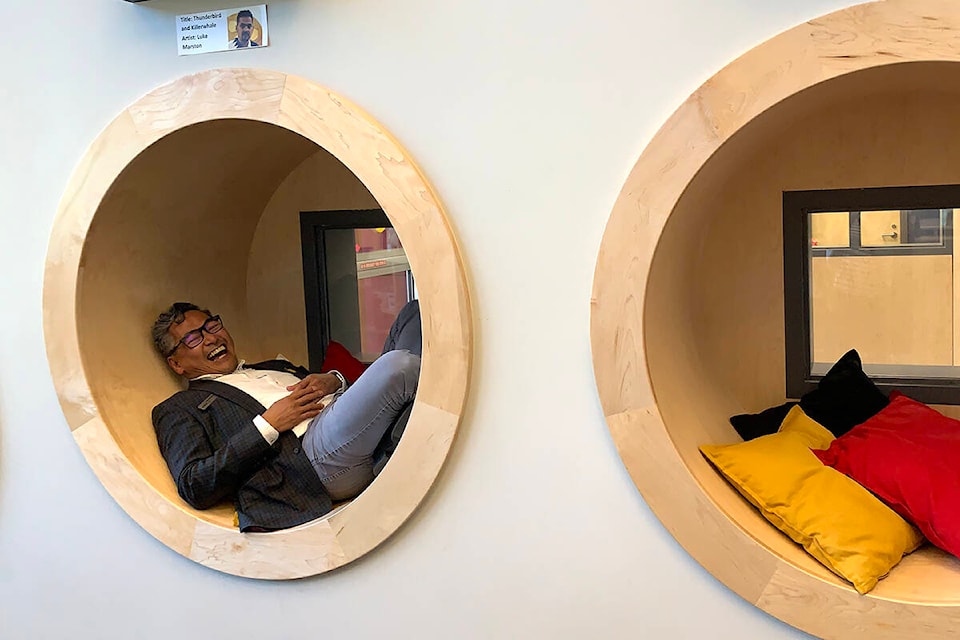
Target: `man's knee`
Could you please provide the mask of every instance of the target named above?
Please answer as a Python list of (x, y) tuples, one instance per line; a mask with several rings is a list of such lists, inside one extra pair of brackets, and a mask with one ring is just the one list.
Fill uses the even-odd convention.
[(384, 345), (382, 353), (386, 353), (393, 350), (406, 350), (419, 356), (422, 352), (422, 336), (421, 319), (418, 299), (409, 302), (403, 307), (394, 321)]
[(407, 393), (412, 394), (416, 392), (419, 377), (421, 360), (419, 356), (404, 350), (395, 350), (382, 355), (374, 364), (383, 369), (393, 384), (397, 385)]

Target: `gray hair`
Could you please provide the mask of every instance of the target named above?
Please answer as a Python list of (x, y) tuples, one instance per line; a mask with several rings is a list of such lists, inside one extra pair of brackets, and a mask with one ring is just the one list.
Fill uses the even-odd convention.
[(169, 334), (171, 327), (184, 321), (185, 313), (191, 311), (200, 311), (210, 317), (211, 312), (189, 302), (175, 302), (158, 316), (151, 329), (151, 333), (155, 348), (163, 357), (167, 357), (176, 348), (177, 344)]

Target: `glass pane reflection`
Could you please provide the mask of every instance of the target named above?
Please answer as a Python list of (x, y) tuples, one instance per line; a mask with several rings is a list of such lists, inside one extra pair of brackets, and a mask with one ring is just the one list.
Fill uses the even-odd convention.
[(953, 256), (952, 209), (879, 209), (868, 211), (808, 213), (809, 322), (812, 375), (823, 375), (836, 360), (850, 348), (858, 349), (868, 375), (879, 377), (942, 378), (960, 377), (960, 322), (955, 322), (955, 304), (960, 278)]

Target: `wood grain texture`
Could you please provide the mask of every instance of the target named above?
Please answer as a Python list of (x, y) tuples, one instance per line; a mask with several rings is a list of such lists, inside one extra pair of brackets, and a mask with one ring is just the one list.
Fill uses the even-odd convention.
[(320, 149), (291, 172), (273, 194), (261, 215), (251, 242), (247, 271), (247, 306), (250, 324), (258, 328), (258, 334), (249, 336), (252, 342), (244, 342), (246, 356), (252, 360), (266, 360), (281, 352), (293, 362), (308, 362), (304, 295), (299, 212), (370, 209), (379, 208), (378, 204), (354, 174), (328, 153)]
[[(359, 108), (343, 98), (324, 88), (299, 78), (288, 78), (280, 116), (280, 124), (317, 142), (355, 174), (389, 216), (407, 253), (420, 293), (424, 327), (424, 357), (418, 399), (434, 406), (457, 414), (461, 413), (464, 395), (460, 388), (466, 385), (469, 367), (459, 366), (470, 358), (469, 324), (449, 321), (445, 318), (466, 318), (470, 313), (462, 266), (450, 225), (440, 213), (438, 201), (426, 179), (412, 164), (394, 140), (370, 119), (358, 117)], [(438, 368), (439, 360), (429, 356), (437, 348), (454, 360)], [(449, 247), (448, 251), (417, 251), (419, 245)]]
[[(76, 303), (78, 276), (81, 270), (80, 260), (86, 235), (97, 208), (114, 179), (145, 145), (128, 113), (124, 112), (94, 142), (75, 170), (61, 200), (49, 243), (45, 271), (43, 297), (44, 308), (57, 307), (72, 315)], [(71, 427), (76, 429), (97, 414), (86, 376), (79, 358), (75, 357), (79, 350), (76, 323), (62, 323), (62, 318), (44, 312), (44, 330), (47, 353), (52, 367), (56, 367), (54, 381), (61, 406)]]
[(960, 178), (952, 146), (957, 137), (950, 108), (958, 99), (951, 80), (960, 76), (960, 16), (953, 2), (889, 0), (849, 8), (800, 25), (755, 48), (717, 73), (680, 106), (651, 141), (629, 175), (610, 215), (597, 261), (592, 299), (591, 336), (597, 387), (613, 439), (633, 481), (664, 525), (698, 562), (741, 597), (793, 626), (825, 638), (940, 638), (960, 635), (954, 623), (960, 613), (960, 562), (928, 546), (908, 557), (868, 596), (860, 596), (764, 520), (698, 455), (698, 445), (738, 441), (727, 416), (783, 402), (783, 287), (780, 195), (783, 190), (950, 183)]
[[(402, 147), (359, 108), (324, 88), (305, 80), (266, 70), (215, 70), (184, 77), (147, 95), (120, 114), (87, 150), (62, 199), (49, 245), (44, 285), (44, 324), (50, 368), (68, 424), (94, 473), (126, 512), (153, 536), (182, 555), (214, 569), (251, 578), (290, 579), (320, 573), (347, 564), (391, 536), (422, 502), (447, 456), (464, 408), (472, 356), (472, 323), (466, 278), (448, 218), (435, 195)], [(198, 512), (182, 502), (160, 454), (150, 420), (151, 408), (181, 385), (151, 348), (148, 329), (159, 311), (179, 298), (214, 307), (228, 322), (241, 354), (258, 354), (272, 347), (260, 336), (262, 326), (295, 326), (279, 345), (305, 340), (305, 327), (263, 318), (271, 311), (288, 314), (279, 300), (270, 300), (257, 229), (279, 187), (310, 158), (334, 155), (326, 169), (311, 172), (352, 201), (379, 202), (400, 234), (416, 274), (423, 318), (424, 354), (418, 397), (406, 434), (389, 465), (360, 497), (324, 518), (288, 531), (240, 535), (233, 523), (234, 513), (229, 505)], [(276, 286), (273, 296), (300, 294), (298, 287)]]

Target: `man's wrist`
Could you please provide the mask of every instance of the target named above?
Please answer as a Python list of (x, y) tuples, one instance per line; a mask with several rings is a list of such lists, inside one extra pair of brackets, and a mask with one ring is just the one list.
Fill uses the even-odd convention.
[(340, 383), (339, 389), (334, 393), (340, 393), (346, 390), (348, 386), (348, 384), (345, 378), (339, 371), (335, 370), (331, 370), (326, 373), (336, 376)]

